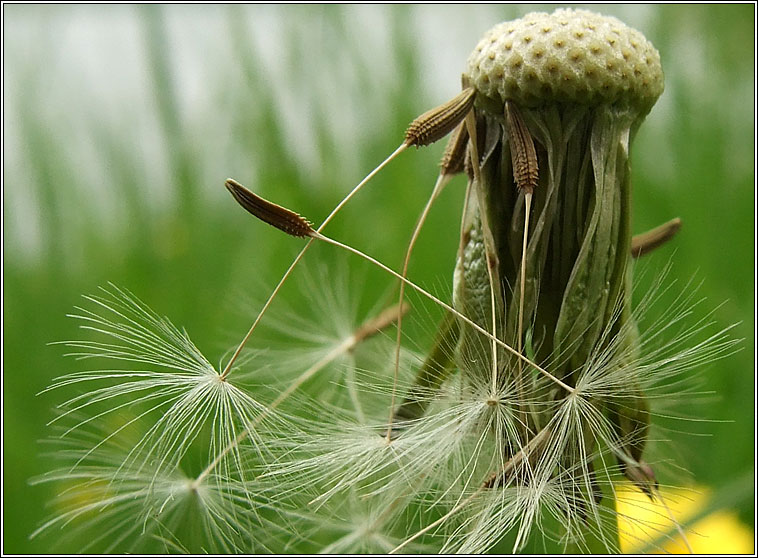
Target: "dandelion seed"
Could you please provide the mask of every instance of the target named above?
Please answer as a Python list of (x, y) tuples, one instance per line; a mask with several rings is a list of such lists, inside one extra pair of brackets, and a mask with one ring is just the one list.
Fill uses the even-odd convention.
[[(139, 533), (135, 517), (144, 517), (145, 532), (158, 532), (163, 528), (153, 522), (153, 514), (161, 500), (172, 510), (177, 501), (189, 502), (197, 496), (197, 503), (208, 510), (208, 534), (215, 532), (222, 542), (224, 529), (213, 521), (225, 521), (237, 512), (233, 502), (227, 506), (227, 500), (248, 500), (247, 515), (255, 512), (251, 483), (254, 473), (249, 464), (267, 451), (261, 437), (277, 423), (280, 430), (286, 427), (282, 419), (244, 391), (221, 377), (184, 332), (156, 314), (128, 292), (111, 285), (101, 296), (86, 297), (94, 308), (83, 307), (73, 316), (82, 322), (82, 329), (93, 332), (105, 340), (81, 340), (62, 343), (75, 351), (69, 355), (88, 360), (103, 360), (111, 367), (66, 375), (57, 379), (45, 392), (72, 386), (95, 386), (60, 405), (61, 412), (50, 424), (72, 423), (63, 428), (57, 440), (74, 448), (65, 454), (70, 460), (70, 466), (44, 480), (78, 482), (70, 508), (46, 524), (41, 530), (96, 512), (100, 507), (110, 510), (99, 518), (107, 522), (112, 514), (115, 527), (106, 533), (118, 534), (111, 543), (115, 549), (122, 541), (123, 522), (129, 522), (127, 533)], [(192, 483), (183, 471), (197, 451), (213, 459), (230, 447), (217, 462), (216, 472)], [(139, 370), (114, 366), (119, 363), (145, 365), (147, 369)], [(248, 445), (233, 444), (241, 432), (247, 432)], [(78, 436), (94, 426), (95, 435)], [(171, 533), (175, 527), (167, 525), (166, 531)], [(228, 551), (236, 547), (221, 547)]]
[[(233, 385), (222, 381), (218, 373), (191, 341), (185, 332), (179, 330), (167, 320), (158, 316), (127, 291), (112, 286), (112, 290), (103, 290), (104, 297), (87, 297), (96, 309), (79, 308), (80, 313), (72, 316), (82, 321), (82, 328), (104, 336), (108, 341), (72, 341), (63, 343), (76, 351), (69, 354), (80, 359), (103, 359), (107, 361), (143, 364), (149, 366), (148, 370), (136, 371), (124, 368), (104, 369), (76, 373), (58, 378), (46, 391), (73, 385), (111, 383), (70, 399), (61, 405), (62, 413), (52, 422), (56, 422), (71, 414), (89, 410), (93, 416), (73, 426), (67, 433), (85, 424), (120, 412), (125, 408), (143, 408), (134, 421), (150, 416), (160, 417), (135, 445), (132, 460), (139, 459), (145, 463), (154, 460), (170, 469), (177, 464), (197, 436), (203, 424), (209, 420), (214, 423), (219, 437), (215, 442), (223, 446), (234, 437), (234, 432), (260, 415), (265, 407)], [(103, 440), (118, 434), (122, 427)]]
[[(313, 238), (311, 238), (292, 263), (279, 282), (259, 312), (250, 328), (231, 357), (221, 375), (225, 379), (250, 338), (266, 312), (284, 284), (310, 247)], [(331, 212), (315, 232), (320, 232), (332, 219), (363, 187), (368, 181), (397, 156), (411, 145), (404, 141), (394, 152), (381, 163), (360, 182), (351, 191)], [(301, 232), (308, 232), (312, 227), (306, 219), (297, 220), (298, 215), (293, 213), (290, 217), (301, 227)], [(232, 179), (227, 179), (226, 186), (232, 193), (241, 185)], [(282, 207), (269, 202), (268, 209), (273, 209), (275, 215)], [(244, 192), (238, 192), (235, 198), (239, 202), (246, 203), (244, 196)], [(279, 218), (283, 217), (280, 212)], [(255, 212), (252, 213), (257, 216)]]
[(288, 522), (280, 507), (273, 503), (271, 488), (258, 481), (257, 492), (251, 492), (252, 485), (240, 478), (212, 475), (199, 484), (178, 467), (169, 470), (163, 463), (159, 468), (150, 468), (154, 461), (149, 458), (137, 459), (133, 447), (111, 436), (106, 444), (98, 443), (106, 434), (96, 429), (79, 430), (56, 441), (56, 458), (69, 464), (35, 479), (32, 483), (53, 482), (65, 488), (54, 502), (56, 510), (54, 516), (30, 536), (35, 537), (67, 526), (88, 531), (92, 536), (81, 550), (85, 552), (112, 552), (128, 550), (132, 552), (199, 552), (203, 550), (222, 553), (262, 551), (274, 544)]
[[(490, 338), (493, 344), (498, 345), (512, 353), (518, 358), (524, 360), (541, 373), (569, 392), (574, 391), (571, 387), (519, 353), (494, 335), (475, 323), (469, 318), (442, 301), (438, 298), (372, 257), (350, 246), (330, 238), (310, 228), (307, 234), (313, 239), (321, 240), (352, 253), (368, 261), (392, 275), (421, 294), (452, 313), (479, 332)], [(263, 200), (270, 207), (280, 207), (273, 203)], [(293, 215), (298, 215), (288, 210), (281, 208)], [(235, 188), (245, 188), (236, 184)], [(304, 224), (308, 221), (301, 218)]]

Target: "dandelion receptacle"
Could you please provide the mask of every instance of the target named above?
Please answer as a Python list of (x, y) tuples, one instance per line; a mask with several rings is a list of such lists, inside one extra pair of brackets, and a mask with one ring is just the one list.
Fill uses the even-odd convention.
[[(632, 306), (633, 261), (669, 240), (681, 226), (677, 218), (643, 235), (632, 236), (632, 181), (630, 151), (634, 135), (664, 89), (659, 53), (643, 35), (616, 19), (581, 10), (560, 9), (551, 14), (534, 13), (489, 29), (467, 60), (460, 94), (415, 119), (392, 154), (353, 188), (319, 225), (260, 196), (231, 177), (224, 185), (237, 203), (254, 216), (305, 244), (259, 310), (246, 333), (216, 368), (190, 341), (188, 334), (153, 312), (127, 291), (111, 287), (74, 316), (106, 340), (67, 342), (77, 356), (140, 365), (141, 370), (106, 368), (63, 376), (51, 387), (96, 386), (66, 401), (56, 422), (64, 426), (70, 464), (41, 480), (70, 480), (62, 511), (39, 530), (81, 521), (91, 527), (107, 516), (113, 550), (128, 538), (161, 540), (168, 551), (373, 553), (522, 551), (543, 548), (581, 552), (619, 551), (614, 486), (625, 478), (665, 514), (653, 461), (647, 455), (651, 414), (649, 396), (668, 381), (676, 381), (701, 359), (722, 357), (734, 346), (722, 330), (695, 344), (704, 324), (683, 325), (691, 299), (683, 294), (666, 319), (643, 331), (637, 318), (657, 297), (653, 292)], [(297, 371), (281, 389), (257, 389), (258, 375), (288, 367), (260, 336), (282, 287), (315, 243), (324, 243), (369, 262), (399, 286), (398, 303), (357, 323), (290, 366)], [(328, 233), (328, 224), (384, 167), (411, 147), (423, 147), (449, 136), (437, 180), (404, 249), (403, 267), (397, 270)], [(408, 278), (414, 246), (439, 195), (457, 174), (467, 178), (449, 301)], [(403, 323), (412, 295), (440, 307), (444, 315), (425, 357), (413, 359), (403, 345)], [(383, 343), (380, 364), (357, 364), (362, 346)], [(107, 421), (126, 408), (133, 416), (118, 426)], [(188, 468), (188, 455), (200, 452), (202, 463)]]

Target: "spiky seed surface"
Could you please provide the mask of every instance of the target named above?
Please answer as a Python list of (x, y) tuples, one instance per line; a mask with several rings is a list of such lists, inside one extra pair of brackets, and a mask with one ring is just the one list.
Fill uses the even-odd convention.
[(473, 87), (468, 87), (451, 100), (421, 115), (410, 124), (405, 135), (405, 141), (406, 145), (425, 146), (435, 142), (449, 133), (462, 121), (473, 105), (476, 91)]
[(515, 105), (511, 102), (506, 102), (506, 127), (509, 137), (514, 180), (518, 188), (531, 194), (537, 186), (539, 178), (539, 169), (537, 156), (533, 140)]
[(464, 171), (466, 151), (468, 143), (468, 130), (463, 121), (455, 130), (449, 140), (440, 163), (441, 174), (446, 175), (453, 175)]
[(250, 213), (267, 223), (292, 236), (299, 237), (309, 237), (314, 235), (316, 231), (312, 228), (312, 224), (307, 219), (292, 211), (262, 198), (232, 179), (227, 179), (225, 185), (238, 203)]
[(643, 115), (648, 112), (663, 91), (663, 75), (658, 52), (642, 34), (613, 17), (604, 16), (583, 10), (560, 9), (551, 14), (537, 12), (528, 14), (520, 19), (499, 24), (487, 32), (469, 57), (466, 75), (478, 92), (501, 103), (511, 100), (522, 106), (534, 107), (549, 102), (562, 102), (592, 105), (617, 103), (637, 109)]

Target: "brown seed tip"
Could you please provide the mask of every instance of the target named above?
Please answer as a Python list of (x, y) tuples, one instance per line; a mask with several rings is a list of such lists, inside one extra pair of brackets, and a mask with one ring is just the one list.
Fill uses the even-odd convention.
[(398, 320), (398, 319), (409, 311), (410, 307), (406, 302), (401, 305), (396, 304), (384, 310), (379, 314), (363, 323), (354, 333), (354, 337), (357, 343), (364, 340), (369, 337), (376, 334)]
[(500, 473), (492, 473), (485, 481), (482, 486), (486, 489), (490, 489), (499, 487), (502, 483), (503, 479), (503, 475)]
[(450, 133), (464, 118), (474, 105), (476, 90), (472, 87), (468, 87), (451, 100), (417, 117), (409, 126), (406, 132), (404, 144), (409, 146), (413, 145), (417, 147), (428, 145), (435, 142)]
[(538, 184), (539, 176), (539, 168), (534, 141), (516, 105), (509, 101), (505, 103), (506, 129), (507, 129), (512, 162), (514, 181), (519, 189), (531, 194)]
[(300, 215), (274, 203), (270, 202), (255, 194), (233, 179), (227, 179), (225, 185), (237, 202), (250, 213), (261, 220), (292, 236), (299, 237), (313, 237), (316, 233), (309, 221)]
[(624, 475), (652, 500), (654, 500), (654, 492), (658, 487), (658, 482), (651, 466), (644, 461), (640, 461), (632, 464), (627, 464), (624, 468)]
[(645, 255), (667, 242), (674, 237), (681, 227), (681, 218), (675, 218), (651, 230), (633, 237), (631, 244), (631, 251), (632, 257), (637, 258)]
[(442, 175), (453, 175), (464, 171), (465, 163), (466, 150), (468, 143), (468, 130), (463, 121), (454, 131), (447, 145), (440, 164)]

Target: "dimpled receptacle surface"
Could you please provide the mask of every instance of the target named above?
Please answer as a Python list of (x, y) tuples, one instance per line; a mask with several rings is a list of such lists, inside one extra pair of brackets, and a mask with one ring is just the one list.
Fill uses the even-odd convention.
[(524, 106), (532, 107), (551, 102), (560, 102), (593, 105), (618, 103), (638, 110), (643, 115), (649, 111), (663, 90), (663, 75), (658, 52), (642, 34), (613, 17), (604, 16), (583, 10), (560, 9), (551, 14), (534, 12), (516, 20), (499, 24), (486, 33), (468, 59), (466, 75), (470, 83), (482, 94), (501, 103), (510, 100)]

